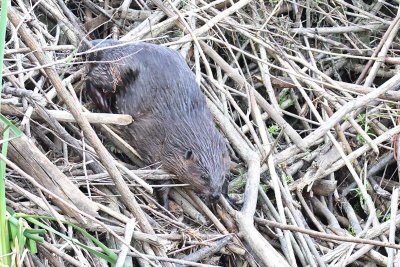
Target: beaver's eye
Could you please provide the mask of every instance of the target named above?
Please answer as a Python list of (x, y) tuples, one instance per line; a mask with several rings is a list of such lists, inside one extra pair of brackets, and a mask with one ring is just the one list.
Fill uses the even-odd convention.
[(199, 177), (203, 180), (208, 180), (208, 176), (204, 174)]
[(190, 160), (193, 159), (193, 154), (192, 150), (189, 149), (185, 151), (185, 155), (184, 156), (186, 160)]

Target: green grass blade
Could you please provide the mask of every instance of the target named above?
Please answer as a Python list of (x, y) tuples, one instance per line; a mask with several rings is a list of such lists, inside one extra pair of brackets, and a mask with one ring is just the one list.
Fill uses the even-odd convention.
[[(27, 247), (32, 254), (37, 254), (37, 247), (36, 242), (43, 242), (44, 238), (39, 236), (39, 234), (43, 234), (47, 231), (43, 229), (35, 229), (27, 228), (24, 222), (22, 217), (17, 218), (15, 215), (18, 214), (12, 211), (8, 213), (10, 214), (8, 222), (10, 237), (10, 243), (13, 244), (16, 252), (19, 251), (20, 253)], [(14, 245), (18, 244), (18, 250)], [(20, 257), (22, 255), (15, 255), (16, 257)]]
[[(5, 43), (6, 30), (7, 20), (7, 12), (9, 0), (3, 0), (0, 2), (1, 4), (0, 23), (0, 69), (2, 74), (3, 68), (4, 57)], [(0, 94), (2, 91), (2, 78), (0, 81)]]
[[(4, 256), (10, 254), (11, 250), (9, 240), (9, 236), (8, 223), (6, 217), (6, 211), (5, 188), (5, 179), (6, 167), (5, 162), (1, 161), (0, 164), (0, 265), (11, 266), (11, 256)], [(9, 1), (7, 0), (1, 0), (0, 23), (0, 73), (3, 73), (5, 41), (7, 21), (7, 12)], [(5, 157), (7, 154), (8, 142), (3, 142), (1, 152)], [(9, 140), (9, 128), (3, 132), (3, 140)], [(0, 79), (0, 95), (2, 90), (2, 79)], [(0, 109), (1, 107), (1, 100), (0, 102)]]
[(5, 127), (10, 127), (15, 136), (15, 138), (18, 138), (22, 136), (23, 134), (23, 132), (9, 120), (4, 116), (5, 115), (0, 114), (0, 122), (7, 126)]
[[(6, 211), (5, 188), (5, 181), (6, 165), (4, 161), (0, 161), (0, 267), (2, 262), (6, 266), (10, 266), (11, 262), (11, 257), (3, 255), (8, 255), (11, 251), (9, 240), (9, 236), (8, 223), (6, 215)], [(3, 155), (7, 155), (7, 150), (8, 144), (6, 141), (2, 146), (1, 152)], [(11, 128), (6, 128), (3, 134), (3, 139), (9, 139), (9, 129)]]
[(38, 219), (43, 219), (53, 221), (55, 221), (55, 218), (47, 216), (32, 216), (24, 214), (16, 213), (14, 217), (16, 218), (20, 217), (40, 227), (41, 228), (53, 233), (59, 236), (76, 244), (84, 249), (105, 260), (115, 265), (117, 258), (117, 254), (103, 244), (93, 236), (83, 229), (67, 221), (61, 221), (70, 226), (74, 229), (78, 231), (83, 235), (88, 238), (99, 247), (104, 251), (104, 253), (94, 250), (84, 244), (80, 242), (76, 239), (72, 238), (61, 233), (37, 220)]

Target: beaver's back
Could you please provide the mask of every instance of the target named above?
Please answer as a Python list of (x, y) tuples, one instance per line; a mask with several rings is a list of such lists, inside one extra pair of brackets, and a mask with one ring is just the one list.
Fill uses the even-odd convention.
[[(122, 46), (120, 42), (111, 40), (97, 40), (92, 43), (98, 48), (105, 48), (95, 55), (96, 61), (102, 62), (92, 66), (91, 71), (95, 78), (94, 83), (113, 84), (117, 78), (109, 79), (104, 64), (110, 64), (119, 65), (111, 75), (118, 76), (130, 76), (131, 80), (127, 82), (127, 86), (123, 86), (116, 92), (115, 105), (118, 109), (118, 113), (124, 113), (132, 115), (134, 119), (143, 116), (147, 114), (167, 116), (179, 116), (184, 113), (203, 110), (206, 110), (206, 102), (195, 80), (194, 74), (190, 70), (182, 56), (177, 52), (169, 48), (147, 43), (136, 43)], [(123, 73), (118, 73), (118, 69), (124, 70), (124, 65), (129, 65), (129, 72), (127, 75)], [(110, 48), (106, 47), (117, 46)]]

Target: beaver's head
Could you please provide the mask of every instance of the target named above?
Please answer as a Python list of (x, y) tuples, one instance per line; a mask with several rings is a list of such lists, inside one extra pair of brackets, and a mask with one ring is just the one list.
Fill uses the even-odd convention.
[(179, 180), (190, 185), (193, 190), (205, 196), (211, 201), (215, 201), (219, 199), (226, 176), (229, 172), (230, 159), (225, 140), (223, 139), (222, 135), (218, 132), (213, 124), (211, 116), (208, 115), (206, 110), (202, 110), (199, 114), (192, 114), (192, 116), (185, 116), (166, 129), (172, 129), (166, 131), (166, 138), (163, 153), (163, 168), (175, 174)]

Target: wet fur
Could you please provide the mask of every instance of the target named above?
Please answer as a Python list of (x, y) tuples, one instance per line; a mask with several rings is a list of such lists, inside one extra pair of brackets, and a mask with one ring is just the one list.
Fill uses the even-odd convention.
[[(225, 142), (220, 133), (216, 130), (210, 113), (207, 107), (205, 98), (196, 82), (193, 74), (180, 54), (168, 48), (146, 43), (136, 43), (108, 49), (89, 54), (89, 66), (87, 90), (94, 102), (102, 111), (109, 112), (131, 114), (134, 120), (127, 130), (132, 137), (131, 143), (137, 150), (147, 164), (161, 163), (164, 169), (177, 175), (178, 179), (189, 184), (198, 192), (216, 198), (221, 192), (225, 176), (229, 169), (229, 157)], [(124, 44), (118, 41), (105, 40), (97, 40), (92, 42), (98, 48)], [(92, 63), (96, 61), (103, 63)]]

